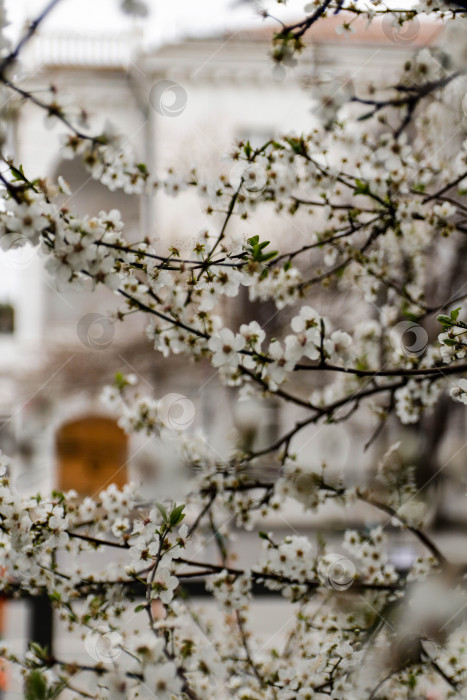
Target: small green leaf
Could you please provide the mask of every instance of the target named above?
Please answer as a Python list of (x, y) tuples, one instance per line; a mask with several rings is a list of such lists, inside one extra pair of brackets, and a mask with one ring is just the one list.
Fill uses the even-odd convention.
[(25, 696), (26, 700), (45, 700), (47, 696), (47, 686), (46, 681), (41, 672), (37, 670), (33, 670), (26, 676), (25, 683)]
[(159, 511), (165, 523), (168, 522), (168, 518), (167, 513), (164, 506), (160, 503), (155, 503), (155, 504)]
[(271, 259), (275, 257), (278, 253), (278, 251), (272, 251), (261, 256), (259, 260), (263, 262)]
[(30, 650), (34, 652), (35, 655), (39, 658), (43, 659), (47, 657), (47, 653), (45, 649), (37, 643), (32, 641), (29, 645)]
[(127, 383), (124, 376), (121, 372), (117, 372), (115, 376), (115, 384), (118, 389), (121, 390), (127, 385)]
[(185, 515), (183, 514), (183, 510), (185, 506), (183, 503), (182, 505), (175, 507), (172, 511), (170, 515), (169, 523), (171, 527), (175, 527), (178, 524), (184, 519)]
[(368, 183), (357, 179), (356, 182), (356, 186), (354, 190), (354, 194), (369, 194), (370, 192), (370, 188)]
[(256, 262), (264, 262), (271, 259), (277, 255), (278, 251), (263, 252), (270, 243), (270, 241), (264, 241), (260, 243), (258, 234), (256, 236), (249, 238), (248, 242), (250, 245), (248, 252), (250, 254), (252, 259)]
[(24, 182), (25, 178), (23, 167), (20, 163), (19, 168), (15, 167), (11, 162), (10, 164), (10, 168), (12, 173), (14, 177), (15, 182), (19, 180)]
[(440, 324), (447, 326), (452, 326), (453, 323), (451, 317), (442, 314), (437, 316), (437, 319)]
[(286, 140), (288, 141), (287, 142), (295, 153), (298, 154), (302, 154), (306, 153), (306, 149), (304, 143), (302, 139), (295, 138), (291, 138)]
[(457, 321), (457, 319), (459, 315), (459, 313), (462, 307), (458, 307), (457, 309), (451, 311), (450, 316), (450, 317), (453, 321)]
[(373, 110), (362, 115), (357, 118), (357, 121), (362, 121), (367, 120), (373, 116), (374, 112)]

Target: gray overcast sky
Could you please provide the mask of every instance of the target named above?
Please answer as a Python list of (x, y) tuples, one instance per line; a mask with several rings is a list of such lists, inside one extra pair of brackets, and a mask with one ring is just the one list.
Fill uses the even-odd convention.
[[(148, 0), (147, 3), (151, 10), (150, 17), (143, 21), (130, 18), (119, 11), (119, 0), (62, 0), (44, 25), (44, 29), (51, 31), (85, 31), (91, 33), (111, 33), (123, 30), (133, 23), (144, 26), (146, 43), (160, 42), (161, 36), (170, 41), (187, 34), (196, 34), (237, 28), (243, 26), (261, 26), (263, 21), (254, 10), (256, 3), (239, 2), (239, 0)], [(5, 0), (13, 30), (17, 32), (26, 19), (33, 19), (47, 3), (47, 0)], [(269, 0), (260, 4), (270, 8), (276, 16), (283, 18), (297, 17), (302, 14), (306, 0), (289, 0), (287, 8)]]

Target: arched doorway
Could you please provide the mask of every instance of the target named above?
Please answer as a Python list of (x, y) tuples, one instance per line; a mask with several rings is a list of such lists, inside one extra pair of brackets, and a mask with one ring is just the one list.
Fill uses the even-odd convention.
[(73, 488), (81, 495), (94, 495), (112, 483), (121, 488), (127, 481), (128, 440), (125, 434), (113, 419), (106, 417), (94, 415), (89, 415), (65, 424), (59, 429), (56, 435), (56, 449), (58, 472), (57, 486), (62, 492)]

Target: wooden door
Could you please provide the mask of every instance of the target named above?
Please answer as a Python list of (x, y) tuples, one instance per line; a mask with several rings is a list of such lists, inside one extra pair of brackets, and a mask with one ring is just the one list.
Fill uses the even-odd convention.
[(121, 488), (127, 481), (127, 473), (126, 464), (128, 457), (127, 437), (114, 420), (100, 416), (87, 416), (63, 425), (58, 431), (56, 437), (56, 451), (58, 463), (58, 487), (62, 492), (73, 488), (81, 495), (94, 495), (112, 483)]

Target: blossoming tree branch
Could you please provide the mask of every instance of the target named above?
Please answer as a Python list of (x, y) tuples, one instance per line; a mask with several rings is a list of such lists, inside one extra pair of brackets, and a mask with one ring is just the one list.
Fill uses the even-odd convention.
[[(73, 492), (23, 497), (10, 483), (7, 457), (3, 458), (0, 494), (2, 592), (14, 598), (48, 594), (58, 614), (91, 650), (89, 663), (69, 662), (33, 643), (24, 659), (2, 646), (1, 657), (22, 669), (27, 700), (53, 698), (63, 691), (71, 698), (220, 698), (288, 700), (294, 698), (398, 698), (461, 697), (467, 692), (465, 567), (450, 561), (428, 533), (413, 471), (404, 467), (395, 442), (374, 465), (375, 482), (352, 486), (304, 463), (297, 441), (311, 425), (338, 425), (364, 414), (367, 433), (355, 461), (377, 443), (389, 423), (416, 424), (443, 400), (467, 404), (465, 283), (467, 160), (465, 22), (461, 5), (423, 0), (409, 10), (390, 10), (378, 0), (367, 5), (331, 0), (307, 4), (303, 18), (288, 26), (278, 22), (271, 59), (287, 68), (298, 62), (309, 29), (328, 15), (340, 14), (343, 32), (351, 32), (357, 17), (405, 29), (429, 15), (444, 23), (447, 40), (441, 47), (414, 52), (395, 85), (376, 85), (363, 95), (316, 82), (320, 123), (308, 133), (283, 135), (255, 148), (247, 141), (237, 143), (228, 167), (208, 181), (196, 170), (155, 174), (135, 158), (123, 134), (111, 125), (97, 134), (62, 103), (60, 92), (32, 93), (25, 88), (18, 71), (22, 51), (57, 3), (50, 2), (14, 47), (3, 37), (0, 76), (3, 103), (29, 104), (57, 123), (61, 157), (81, 160), (93, 178), (112, 190), (153, 197), (160, 189), (173, 196), (195, 190), (210, 222), (186, 256), (153, 240), (147, 231), (139, 242), (130, 242), (118, 210), (80, 216), (62, 202), (68, 183), (33, 178), (7, 151), (5, 109), (1, 146), (2, 172), (1, 247), (6, 250), (20, 242), (38, 248), (59, 290), (105, 287), (121, 298), (120, 321), (137, 312), (146, 319), (146, 338), (165, 359), (181, 353), (194, 362), (210, 363), (236, 397), (293, 406), (297, 421), (263, 446), (233, 442), (222, 460), (200, 433), (168, 427), (160, 397), (143, 395), (132, 378), (120, 374), (103, 395), (127, 432), (158, 436), (173, 464), (186, 466), (191, 475), (182, 498), (162, 491), (158, 502), (149, 502), (137, 485), (110, 486), (96, 498), (80, 498)], [(269, 515), (279, 512), (288, 498), (310, 513), (332, 502), (343, 509), (359, 502), (383, 516), (379, 527), (346, 530), (338, 552), (301, 534), (283, 537), (269, 529)], [(248, 612), (260, 588), (270, 589), (289, 604), (292, 621), (286, 632), (269, 645), (260, 643)], [(294, 246), (294, 236), (260, 230), (246, 239), (240, 225), (261, 210), (277, 211), (293, 231), (297, 219), (306, 225), (307, 239)], [(256, 319), (233, 326), (231, 311), (243, 286), (252, 302), (273, 302), (276, 318), (274, 334)], [(389, 559), (386, 523), (407, 531), (421, 553), (408, 571), (399, 572)], [(256, 564), (237, 566), (233, 528), (259, 531)], [(185, 583), (200, 579), (218, 604), (218, 614), (201, 612), (184, 593)], [(365, 315), (358, 323), (347, 326), (336, 301), (357, 292)], [(84, 553), (113, 550), (121, 563), (89, 570), (81, 565)], [(457, 147), (440, 142), (439, 122), (447, 119)], [(125, 11), (144, 14), (144, 3), (125, 1)], [(200, 555), (211, 541), (217, 545), (211, 560)], [(138, 626), (123, 624), (130, 611)], [(331, 301), (321, 308), (322, 292), (323, 288)]]

